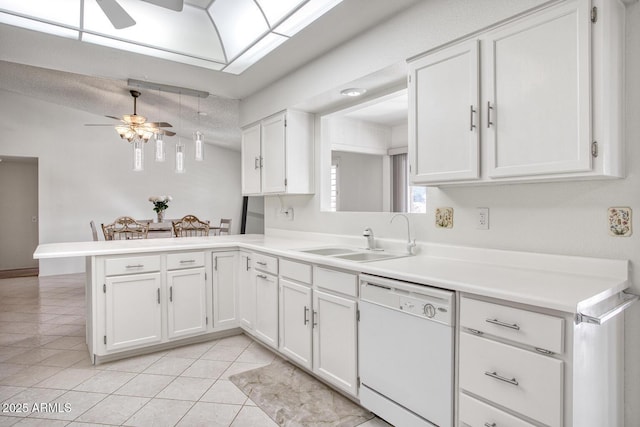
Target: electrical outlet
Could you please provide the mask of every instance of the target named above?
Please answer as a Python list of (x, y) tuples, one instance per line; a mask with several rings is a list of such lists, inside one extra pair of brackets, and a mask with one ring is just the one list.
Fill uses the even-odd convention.
[(477, 208), (477, 215), (476, 228), (480, 230), (488, 230), (489, 228), (489, 208)]

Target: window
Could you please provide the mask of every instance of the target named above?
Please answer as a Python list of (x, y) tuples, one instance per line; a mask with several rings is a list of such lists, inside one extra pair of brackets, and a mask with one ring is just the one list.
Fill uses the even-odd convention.
[(409, 186), (409, 173), (407, 163), (407, 153), (391, 155), (392, 171), (392, 212), (426, 213), (426, 187), (414, 186)]
[(330, 176), (330, 211), (335, 212), (338, 210), (338, 182), (339, 176), (338, 178), (339, 159), (335, 158), (332, 162)]

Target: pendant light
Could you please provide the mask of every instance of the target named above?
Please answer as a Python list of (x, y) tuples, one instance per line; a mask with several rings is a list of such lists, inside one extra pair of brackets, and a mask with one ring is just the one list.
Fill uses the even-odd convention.
[(144, 170), (144, 140), (137, 139), (132, 142), (133, 152), (133, 171), (140, 172)]
[[(178, 139), (178, 143), (176, 144), (175, 157), (175, 173), (185, 173), (185, 146), (181, 143), (181, 138), (179, 135)], [(180, 133), (182, 130), (182, 118), (181, 99), (181, 95), (179, 92), (179, 125)]]
[[(196, 130), (193, 135), (194, 139), (195, 151), (195, 161), (204, 161), (204, 140), (203, 142), (204, 135), (200, 130)], [(198, 129), (200, 129), (200, 114), (201, 116), (200, 107), (200, 98), (198, 95), (198, 107), (197, 111), (198, 119)]]
[[(155, 162), (164, 162), (166, 159), (166, 153), (164, 139), (163, 140), (164, 135), (161, 129), (155, 135)], [(159, 101), (161, 93), (160, 90), (158, 90), (158, 97)], [(159, 106), (158, 109), (159, 111)]]

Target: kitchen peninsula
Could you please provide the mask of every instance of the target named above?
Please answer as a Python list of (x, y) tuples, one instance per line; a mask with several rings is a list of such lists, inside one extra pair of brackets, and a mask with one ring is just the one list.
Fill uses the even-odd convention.
[[(359, 398), (358, 359), (367, 355), (357, 353), (358, 310), (361, 273), (455, 292), (454, 314), (456, 367), (454, 388), (459, 407), (452, 419), (475, 426), (477, 416), (524, 420), (530, 425), (573, 426), (615, 425), (622, 417), (622, 335), (624, 316), (606, 316), (632, 303), (635, 298), (622, 292), (629, 287), (628, 261), (587, 258), (436, 245), (420, 245), (418, 254), (372, 262), (357, 262), (309, 252), (309, 248), (355, 248), (362, 244), (336, 235), (313, 241), (313, 236), (275, 231), (266, 235), (241, 235), (136, 241), (59, 243), (39, 245), (34, 258), (86, 257), (87, 266), (87, 343), (95, 363), (241, 331), (238, 327), (267, 346), (355, 399)], [(290, 299), (282, 299), (288, 289), (300, 289), (312, 302), (293, 309), (308, 330), (307, 338), (292, 343), (288, 312)], [(342, 326), (328, 335), (335, 341), (323, 342), (322, 304), (332, 304), (332, 318)], [(330, 356), (337, 356), (338, 365), (322, 365)], [(398, 242), (382, 242), (388, 252)], [(524, 371), (532, 363), (544, 371)], [(308, 306), (312, 306), (314, 321), (308, 322)], [(493, 371), (496, 364), (509, 374)], [(503, 378), (520, 383), (516, 386), (504, 382)]]

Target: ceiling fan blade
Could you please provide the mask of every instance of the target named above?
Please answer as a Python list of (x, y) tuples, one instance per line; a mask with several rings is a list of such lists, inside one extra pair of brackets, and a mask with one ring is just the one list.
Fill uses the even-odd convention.
[(84, 124), (84, 126), (99, 126), (108, 127), (112, 127), (115, 125), (111, 124)]
[(123, 117), (118, 117), (106, 115), (105, 117), (120, 121), (121, 122), (126, 122), (121, 118)]
[(116, 29), (121, 29), (126, 28), (132, 26), (136, 24), (135, 20), (118, 4), (116, 0), (95, 0), (98, 4), (112, 24)]
[(179, 12), (183, 10), (183, 0), (143, 0), (143, 1), (162, 7)]
[(175, 136), (176, 134), (176, 133), (171, 131), (163, 130), (162, 133), (167, 136), (172, 137), (170, 136)]
[(172, 127), (172, 125), (166, 122), (148, 122), (150, 123), (145, 123), (145, 125), (156, 128), (168, 127)]

